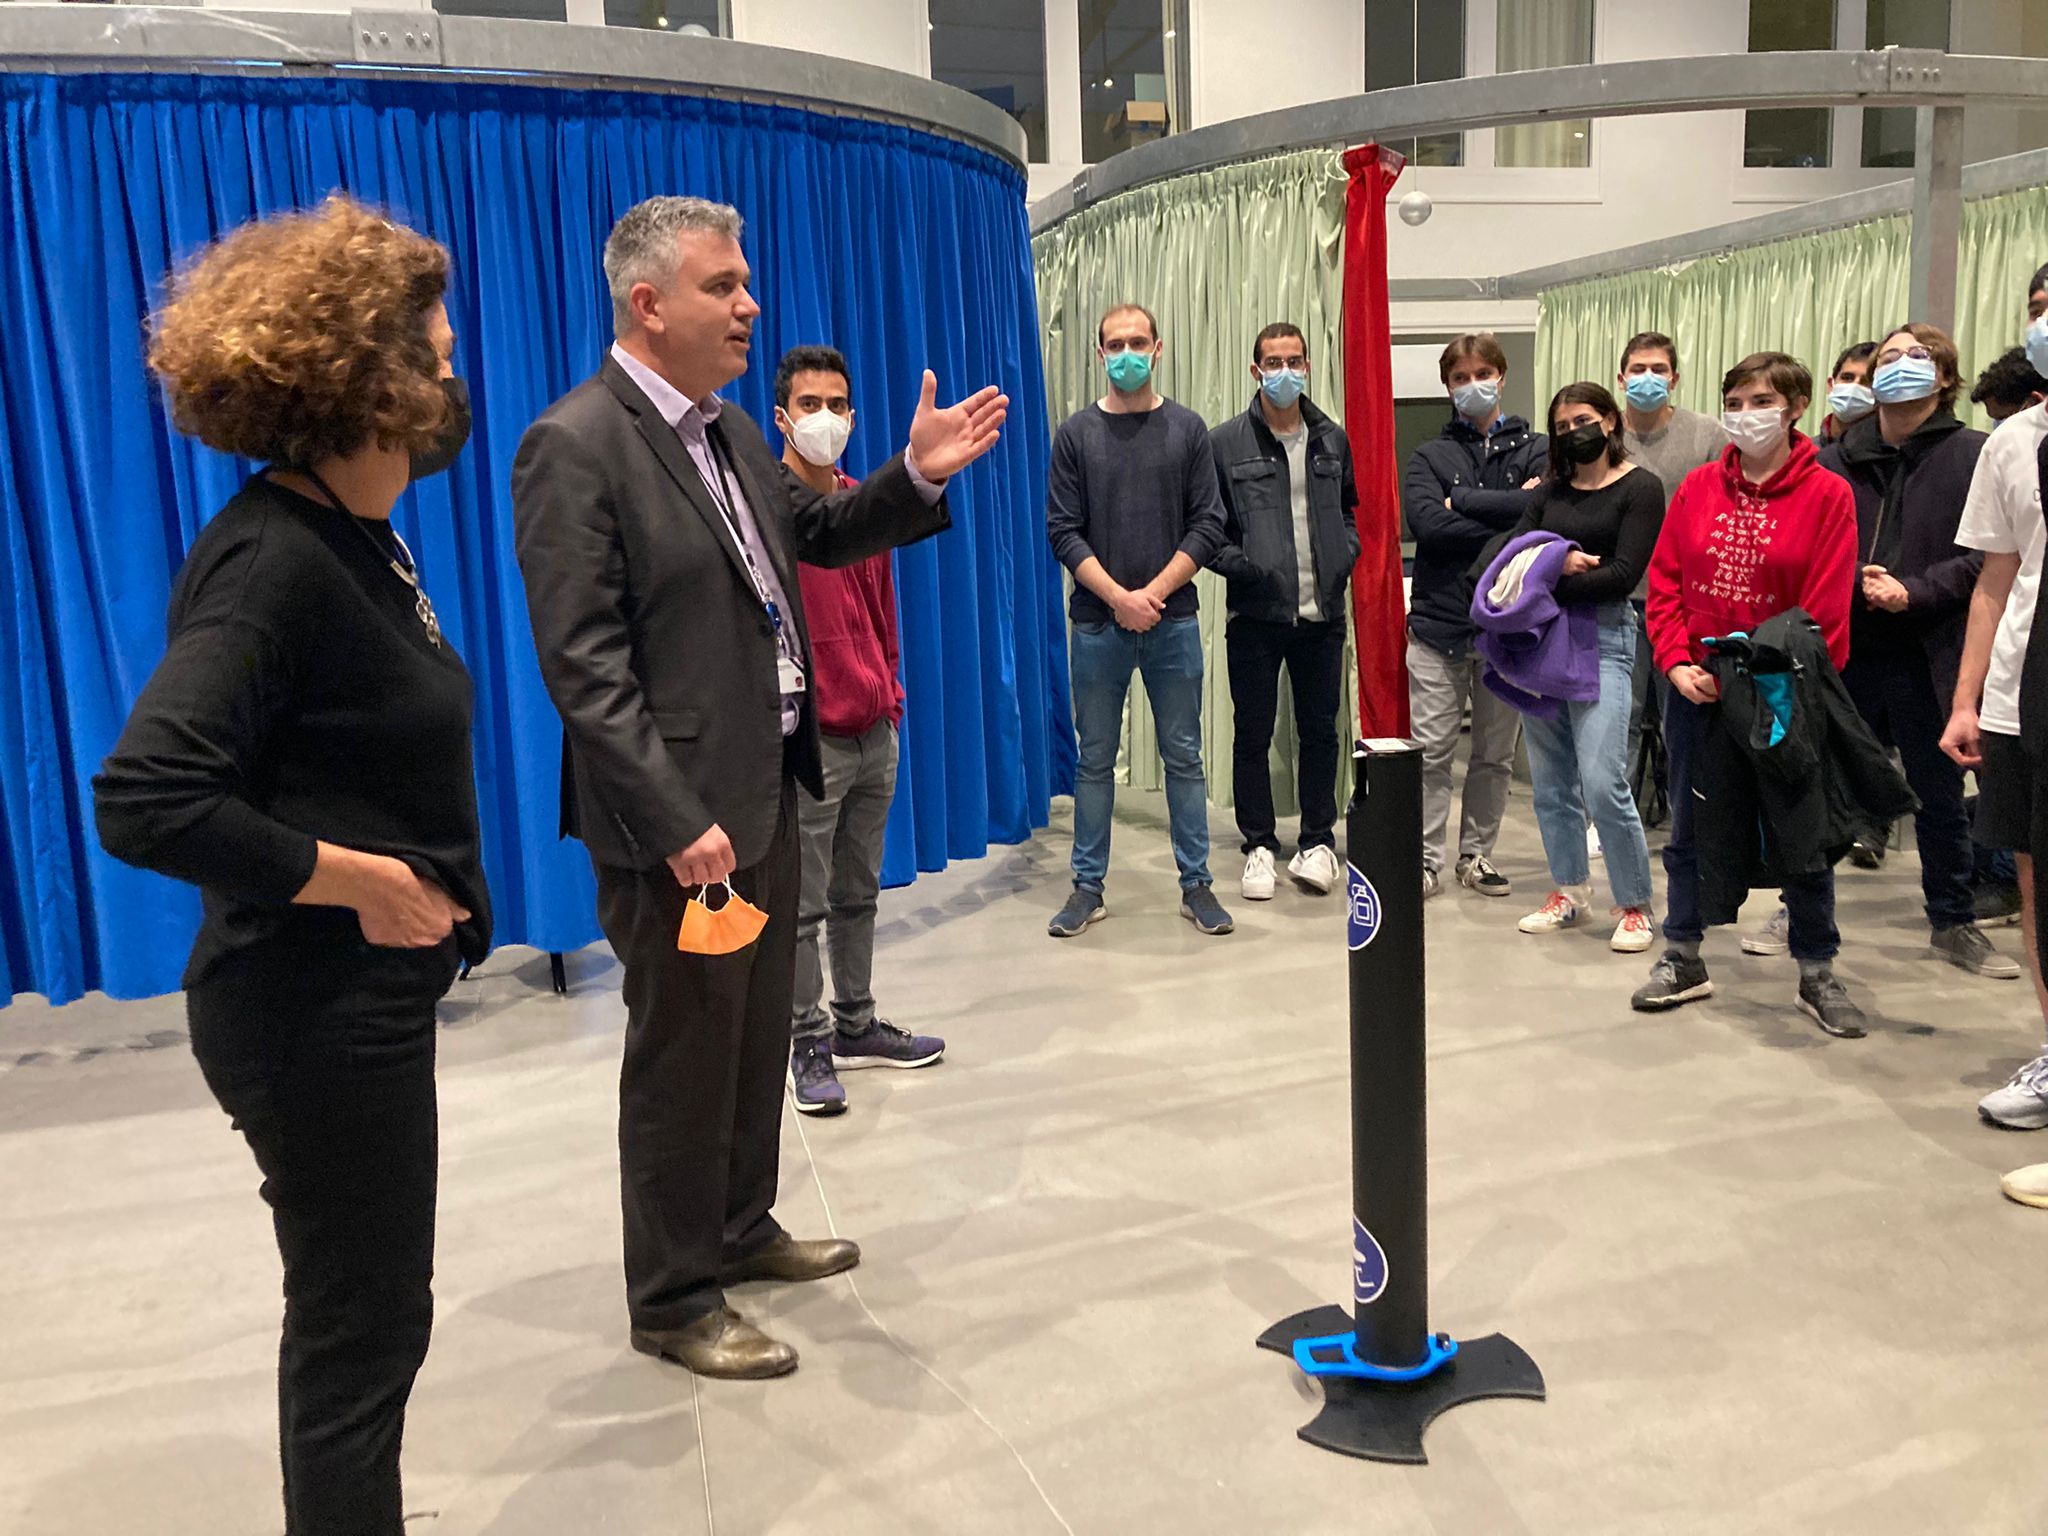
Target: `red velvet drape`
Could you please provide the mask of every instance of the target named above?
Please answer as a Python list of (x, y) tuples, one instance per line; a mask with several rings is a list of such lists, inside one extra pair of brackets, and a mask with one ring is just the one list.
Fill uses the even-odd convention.
[(1388, 284), (1386, 196), (1406, 163), (1402, 154), (1372, 143), (1347, 150), (1343, 162), (1349, 177), (1344, 242), (1343, 331), (1346, 370), (1344, 408), (1359, 497), (1356, 518), (1362, 552), (1351, 583), (1359, 689), (1359, 736), (1406, 737), (1410, 729), (1400, 542), (1399, 468), (1396, 464)]

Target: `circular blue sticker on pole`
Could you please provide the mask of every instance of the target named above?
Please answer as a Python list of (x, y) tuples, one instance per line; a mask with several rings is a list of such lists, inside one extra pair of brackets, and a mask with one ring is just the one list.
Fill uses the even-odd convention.
[(1376, 890), (1355, 865), (1347, 865), (1349, 907), (1347, 927), (1349, 950), (1360, 951), (1374, 940), (1381, 926), (1382, 908)]
[(1387, 1260), (1383, 1250), (1368, 1229), (1354, 1216), (1354, 1297), (1357, 1305), (1368, 1305), (1378, 1300), (1384, 1291), (1388, 1276)]

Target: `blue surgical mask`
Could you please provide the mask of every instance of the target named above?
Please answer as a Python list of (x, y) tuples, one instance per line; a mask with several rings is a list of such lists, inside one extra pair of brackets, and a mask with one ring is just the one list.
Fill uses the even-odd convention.
[(1152, 376), (1153, 360), (1149, 353), (1140, 353), (1127, 350), (1110, 356), (1106, 362), (1107, 373), (1113, 385), (1121, 392), (1129, 394), (1136, 393), (1145, 388)]
[(1847, 424), (1860, 420), (1875, 408), (1876, 398), (1868, 387), (1854, 383), (1836, 384), (1828, 394), (1828, 406), (1838, 423)]
[(1670, 389), (1667, 377), (1651, 372), (1629, 375), (1624, 386), (1629, 405), (1639, 411), (1647, 413), (1661, 410), (1669, 400)]
[(2048, 368), (2048, 314), (2044, 314), (2030, 323), (2025, 333), (2024, 344), (2030, 366), (2038, 373)]
[(1306, 372), (1290, 369), (1284, 369), (1277, 372), (1261, 374), (1260, 387), (1266, 397), (1276, 407), (1283, 410), (1292, 406), (1302, 396), (1306, 386)]
[(1471, 421), (1480, 421), (1491, 415), (1498, 406), (1500, 391), (1500, 380), (1495, 378), (1473, 381), (1457, 386), (1452, 392), (1452, 402), (1459, 415)]
[(1938, 371), (1932, 360), (1901, 356), (1878, 367), (1872, 379), (1872, 391), (1878, 403), (1893, 404), (1914, 402), (1932, 396), (1939, 387)]

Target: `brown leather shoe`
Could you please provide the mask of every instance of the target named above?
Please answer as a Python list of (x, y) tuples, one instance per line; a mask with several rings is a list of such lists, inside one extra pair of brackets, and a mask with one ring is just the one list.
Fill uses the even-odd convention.
[(792, 1347), (765, 1335), (727, 1307), (712, 1312), (679, 1330), (633, 1330), (629, 1338), (634, 1350), (682, 1365), (696, 1375), (721, 1379), (762, 1379), (783, 1376), (797, 1369), (798, 1355)]
[(720, 1277), (723, 1284), (763, 1280), (798, 1282), (816, 1280), (847, 1271), (859, 1264), (861, 1254), (857, 1243), (846, 1239), (799, 1240), (784, 1232), (764, 1249), (728, 1267)]

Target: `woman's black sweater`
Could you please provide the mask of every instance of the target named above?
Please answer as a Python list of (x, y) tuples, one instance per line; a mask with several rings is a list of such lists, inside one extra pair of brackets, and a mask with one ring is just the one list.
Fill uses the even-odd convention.
[(1509, 537), (1541, 530), (1576, 543), (1585, 553), (1599, 557), (1602, 563), (1590, 571), (1559, 577), (1554, 592), (1559, 603), (1599, 605), (1624, 600), (1637, 591), (1661, 529), (1666, 505), (1660, 480), (1638, 465), (1603, 487), (1589, 491), (1552, 479), (1534, 493), (1535, 499)]
[(202, 530), (176, 580), (170, 605), (168, 647), (92, 786), (101, 842), (114, 857), (200, 886), (205, 916), (184, 977), (188, 989), (202, 982), (224, 959), (260, 941), (334, 932), (291, 901), (313, 875), (318, 840), (402, 859), (472, 913), (456, 932), (463, 958), (479, 961), (489, 947), (491, 922), (482, 864), (471, 742), (472, 689), (468, 671), (447, 641), (435, 645), (416, 611), (414, 590), (391, 568), (397, 547), (388, 522), (352, 517), (257, 476)]

